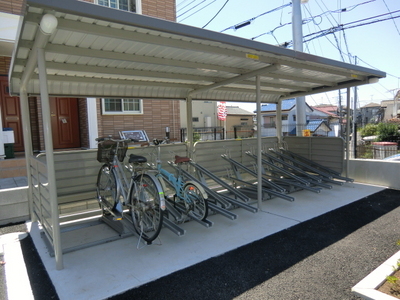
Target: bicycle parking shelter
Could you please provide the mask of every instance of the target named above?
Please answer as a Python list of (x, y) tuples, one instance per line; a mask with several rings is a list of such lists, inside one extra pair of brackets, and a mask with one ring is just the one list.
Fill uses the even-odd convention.
[[(30, 119), (28, 101), (28, 96), (40, 96), (42, 104), (49, 197), (51, 206), (51, 222), (53, 229), (53, 244), (57, 269), (62, 269), (63, 265), (59, 226), (58, 199), (55, 177), (49, 103), (49, 96), (66, 97), (115, 97), (183, 100), (187, 102), (189, 154), (193, 148), (193, 129), (191, 125), (193, 100), (257, 102), (257, 118), (260, 125), (260, 103), (277, 103), (277, 132), (281, 132), (280, 115), (280, 102), (285, 99), (309, 95), (372, 83), (386, 76), (383, 72), (241, 38), (181, 24), (74, 0), (55, 1), (51, 0), (27, 0), (19, 28), (9, 73), (10, 95), (20, 96), (24, 135), (24, 141), (28, 170), (29, 198), (32, 202), (32, 180), (30, 170), (32, 155)], [(258, 134), (257, 147), (261, 149), (261, 138)], [(256, 163), (261, 166), (261, 156)], [(262, 195), (259, 188), (258, 199)], [(35, 217), (31, 211), (33, 222)]]

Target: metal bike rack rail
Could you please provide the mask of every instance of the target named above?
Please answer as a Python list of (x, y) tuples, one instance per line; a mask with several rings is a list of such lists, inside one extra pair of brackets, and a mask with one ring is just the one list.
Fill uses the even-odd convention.
[(239, 191), (227, 183), (223, 180), (207, 170), (200, 165), (193, 161), (190, 161), (189, 164), (195, 168), (200, 180), (201, 181), (205, 182), (205, 180), (203, 174), (204, 174), (213, 180), (227, 190), (232, 193), (238, 198), (245, 202), (249, 202), (250, 198)]
[[(331, 190), (332, 186), (326, 183), (330, 183), (338, 185), (342, 185), (344, 183), (337, 181), (333, 180), (331, 176), (325, 176), (321, 174), (315, 176), (315, 172), (309, 171), (304, 170), (289, 163), (267, 152), (263, 151), (262, 154), (264, 157), (268, 158), (271, 162), (276, 163), (281, 165), (287, 169), (292, 171), (293, 173), (307, 177), (314, 185), (320, 186)], [(273, 153), (275, 152), (269, 151)], [(314, 174), (310, 174), (310, 172), (312, 173)]]
[[(283, 193), (287, 190), (281, 187), (276, 184), (275, 184), (264, 178), (262, 178), (263, 190), (264, 193), (268, 193), (269, 195), (278, 197), (288, 201), (292, 202), (296, 199), (295, 198)], [(242, 164), (230, 158), (226, 155), (221, 155), (222, 158), (231, 164), (231, 166), (235, 174), (236, 178), (232, 178), (247, 184), (254, 189), (258, 188), (251, 183), (252, 182), (242, 180), (241, 177), (240, 173), (238, 170), (238, 168), (242, 170), (256, 178), (257, 178), (257, 173), (251, 170)], [(276, 191), (269, 188), (264, 187), (264, 184), (270, 187), (275, 186), (279, 187), (279, 191)]]
[(274, 149), (269, 149), (283, 158), (287, 159), (298, 165), (307, 169), (307, 170), (315, 172), (324, 176), (327, 176), (348, 182), (354, 182), (354, 179), (347, 177), (341, 175), (340, 173), (333, 170), (320, 164), (306, 158), (293, 152), (286, 149), (280, 148), (278, 152)]
[(311, 174), (308, 172), (291, 164), (286, 162), (275, 156), (265, 151), (262, 151), (262, 156), (269, 160), (271, 164), (276, 164), (280, 165), (285, 169), (292, 173), (297, 175), (298, 176), (304, 176), (308, 181), (314, 185), (330, 189), (333, 187), (330, 185), (323, 182), (326, 182), (332, 183), (340, 185), (343, 183), (332, 180), (331, 177), (327, 177), (320, 175)]
[[(285, 176), (285, 178), (267, 174), (264, 170), (263, 176), (264, 176), (276, 183), (283, 186), (287, 185), (291, 188), (296, 188), (305, 189), (317, 193), (322, 189), (318, 188), (311, 187), (312, 182), (306, 180), (280, 167), (276, 165), (269, 161), (262, 159), (263, 165), (267, 165), (269, 169), (272, 173), (277, 173), (281, 176)], [(257, 161), (257, 156), (249, 152), (245, 153), (252, 158)]]
[[(209, 198), (207, 199), (208, 203), (208, 207), (215, 212), (220, 214), (232, 220), (237, 219), (237, 215), (226, 209), (227, 208), (231, 208), (233, 204), (240, 207), (245, 209), (254, 213), (258, 210), (251, 206), (231, 198), (215, 191), (209, 188), (205, 181), (206, 180), (200, 180), (195, 177), (185, 170), (181, 170), (182, 174), (189, 179), (198, 183), (202, 186), (208, 195)], [(221, 207), (209, 201), (210, 199), (216, 202), (220, 203)]]

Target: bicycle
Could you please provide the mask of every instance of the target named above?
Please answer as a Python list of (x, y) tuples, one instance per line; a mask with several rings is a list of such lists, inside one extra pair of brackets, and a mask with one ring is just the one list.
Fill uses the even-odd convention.
[[(141, 238), (149, 244), (157, 238), (162, 227), (163, 221), (163, 210), (165, 210), (165, 202), (163, 190), (157, 178), (151, 172), (146, 172), (147, 166), (147, 157), (130, 154), (127, 166), (123, 164), (129, 143), (136, 140), (128, 139), (123, 139), (117, 140), (109, 137), (107, 138), (97, 138), (98, 144), (97, 160), (103, 164), (99, 171), (97, 179), (97, 197), (103, 216), (110, 217), (115, 221), (121, 221), (127, 212), (130, 216), (134, 229), (139, 236), (139, 242)], [(127, 175), (129, 171), (130, 179), (129, 181)]]
[(198, 221), (205, 221), (208, 215), (208, 204), (207, 200), (208, 196), (203, 187), (199, 183), (192, 181), (186, 181), (181, 172), (182, 165), (189, 162), (191, 158), (185, 157), (175, 156), (175, 162), (168, 162), (176, 171), (176, 176), (163, 168), (160, 159), (160, 145), (162, 140), (153, 140), (153, 142), (157, 148), (157, 155), (156, 164), (151, 166), (158, 171), (156, 176), (159, 180), (165, 192), (171, 190), (172, 190), (172, 199), (166, 197), (166, 199), (171, 201), (175, 208), (177, 208), (182, 214), (181, 218), (174, 217), (179, 221), (184, 222), (187, 216), (188, 216)]

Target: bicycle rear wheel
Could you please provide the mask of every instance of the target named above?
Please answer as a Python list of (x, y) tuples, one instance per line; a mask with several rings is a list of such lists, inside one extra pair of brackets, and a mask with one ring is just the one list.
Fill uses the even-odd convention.
[(112, 210), (115, 208), (117, 199), (116, 180), (115, 175), (110, 168), (110, 165), (104, 164), (100, 169), (98, 174), (97, 181), (97, 194), (100, 207), (104, 215), (108, 215), (110, 214), (108, 210)]
[(188, 213), (192, 211), (192, 216), (199, 220), (203, 221), (207, 218), (208, 214), (208, 203), (206, 199), (204, 199), (203, 195), (198, 186), (192, 183), (186, 183), (183, 189), (184, 204)]
[(163, 223), (163, 213), (160, 207), (160, 201), (163, 196), (163, 192), (158, 182), (147, 174), (141, 174), (134, 178), (134, 188), (132, 188), (130, 197), (131, 205), (130, 210), (131, 212), (133, 225), (135, 230), (139, 235), (142, 238), (148, 243), (150, 243), (158, 237)]

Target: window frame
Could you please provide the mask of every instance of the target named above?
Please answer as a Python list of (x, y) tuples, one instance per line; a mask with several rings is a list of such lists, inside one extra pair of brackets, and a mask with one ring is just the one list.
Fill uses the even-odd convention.
[[(137, 10), (137, 1), (135, 0), (127, 0), (128, 10), (126, 10), (124, 11), (136, 12)], [(110, 1), (112, 0), (104, 0), (102, 1), (107, 1), (108, 5), (99, 4), (99, 0), (95, 0), (95, 2), (96, 4), (111, 8), (118, 9), (120, 9), (120, 3), (121, 0), (115, 0), (116, 4), (117, 2), (117, 7), (114, 7), (110, 6)], [(135, 7), (132, 7), (134, 3)], [(123, 9), (122, 9), (120, 10), (125, 10)]]
[[(102, 115), (143, 115), (143, 99), (131, 98), (101, 98)], [(107, 111), (105, 110), (106, 106), (105, 101), (107, 99), (118, 99), (122, 100), (121, 107), (122, 107), (122, 111)], [(139, 110), (137, 111), (125, 111), (124, 108), (124, 100), (131, 100), (131, 99), (135, 100), (139, 100)]]

